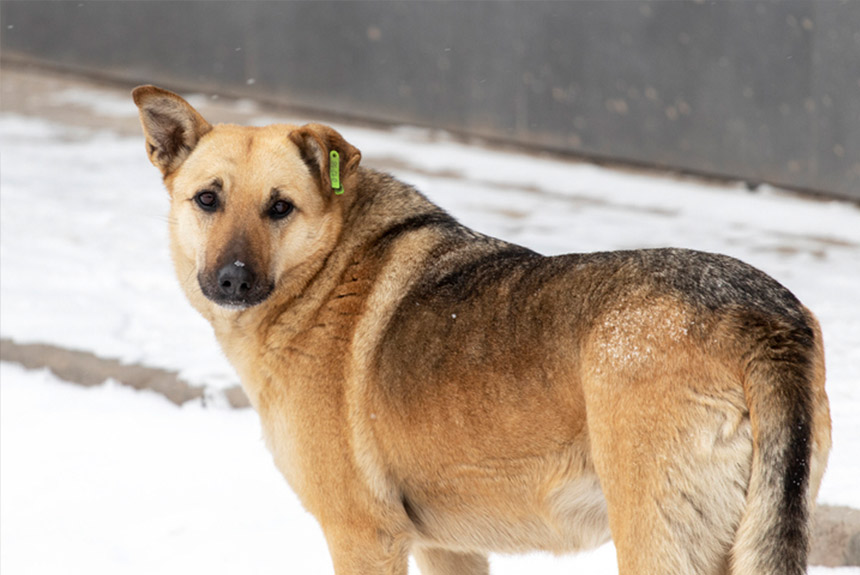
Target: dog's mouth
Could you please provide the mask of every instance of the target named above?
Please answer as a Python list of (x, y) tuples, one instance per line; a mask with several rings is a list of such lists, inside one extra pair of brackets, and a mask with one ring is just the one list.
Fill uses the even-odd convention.
[(198, 282), (204, 296), (211, 301), (224, 308), (231, 310), (243, 310), (257, 305), (265, 301), (274, 289), (274, 284), (259, 277), (251, 267), (238, 260), (236, 260), (212, 272), (198, 274)]

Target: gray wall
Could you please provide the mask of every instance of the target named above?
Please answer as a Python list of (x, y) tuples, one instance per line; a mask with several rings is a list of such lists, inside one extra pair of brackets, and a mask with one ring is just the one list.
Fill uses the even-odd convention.
[(860, 199), (860, 1), (821, 0), (682, 2), (665, 1), (497, 2), (56, 2), (4, 0), (0, 6), (3, 55), (29, 58), (131, 81), (249, 96), (385, 122), (409, 122), (548, 149), (782, 185)]

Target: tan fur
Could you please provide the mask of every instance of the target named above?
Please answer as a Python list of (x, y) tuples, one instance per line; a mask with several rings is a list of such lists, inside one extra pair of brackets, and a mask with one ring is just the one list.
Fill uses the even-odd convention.
[[(779, 432), (792, 408), (781, 409), (755, 379), (779, 373), (766, 356), (776, 347), (756, 348), (739, 325), (767, 317), (799, 338), (798, 351), (809, 336), (812, 452), (806, 497), (811, 508), (825, 467), (830, 440), (820, 328), (808, 312), (747, 297), (749, 304), (715, 305), (729, 298), (716, 283), (705, 296), (649, 263), (655, 254), (547, 259), (463, 228), (407, 186), (358, 166), (361, 153), (330, 128), (318, 124), (253, 128), (209, 124), (177, 95), (149, 86), (135, 90), (151, 161), (162, 171), (171, 199), (170, 230), (174, 267), (191, 304), (209, 321), (259, 415), (277, 467), (324, 530), (337, 574), (404, 574), (410, 552), (426, 575), (487, 574), (487, 552), (519, 552), (540, 549), (560, 553), (595, 547), (614, 537), (621, 574), (752, 574), (761, 563), (761, 548), (774, 545), (767, 528), (779, 520), (766, 505), (772, 498), (758, 441), (773, 437), (779, 458), (786, 446)], [(220, 271), (233, 265), (255, 272), (258, 302), (219, 305)], [(330, 150), (339, 151), (344, 195), (332, 194), (328, 159)], [(278, 198), (296, 206), (286, 219), (274, 219), (268, 211)], [(197, 194), (210, 189), (218, 198), (218, 210), (201, 210)], [(729, 263), (727, 275), (753, 273)], [(778, 302), (791, 300), (774, 288)]]

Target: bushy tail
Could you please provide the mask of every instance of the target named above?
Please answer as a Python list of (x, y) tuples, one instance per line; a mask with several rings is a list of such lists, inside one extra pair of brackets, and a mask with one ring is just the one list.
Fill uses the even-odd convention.
[(752, 351), (746, 359), (745, 395), (749, 408), (753, 439), (753, 456), (746, 508), (738, 529), (732, 552), (732, 575), (801, 575), (806, 573), (809, 544), (809, 521), (830, 443), (828, 409), (823, 387), (824, 377), (823, 349), (820, 330), (814, 317), (804, 310), (805, 316), (801, 322), (792, 318), (757, 317), (745, 312), (740, 326), (752, 341)]

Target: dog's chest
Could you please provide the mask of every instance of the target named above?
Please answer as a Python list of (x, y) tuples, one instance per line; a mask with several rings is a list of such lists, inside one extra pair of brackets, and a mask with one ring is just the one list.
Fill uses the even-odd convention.
[[(323, 505), (326, 494), (338, 490), (343, 483), (353, 478), (347, 441), (338, 423), (342, 418), (339, 414), (343, 412), (342, 394), (336, 385), (329, 385), (327, 381), (298, 376), (290, 379), (270, 382), (261, 394), (258, 409), (267, 446), (272, 454), (275, 464), (306, 507), (313, 512), (319, 505)], [(295, 388), (304, 388), (298, 394)]]
[(278, 468), (306, 505), (311, 504), (305, 500), (316, 489), (313, 484), (325, 474), (329, 479), (347, 473), (342, 467), (348, 459), (347, 441), (340, 424), (344, 419), (344, 396), (338, 370), (333, 367), (342, 364), (342, 359), (334, 356), (342, 352), (328, 339), (324, 330), (311, 329), (301, 338), (272, 338), (253, 347), (252, 354), (248, 345), (236, 346), (222, 345), (241, 378), (243, 387), (260, 417), (265, 441)]

